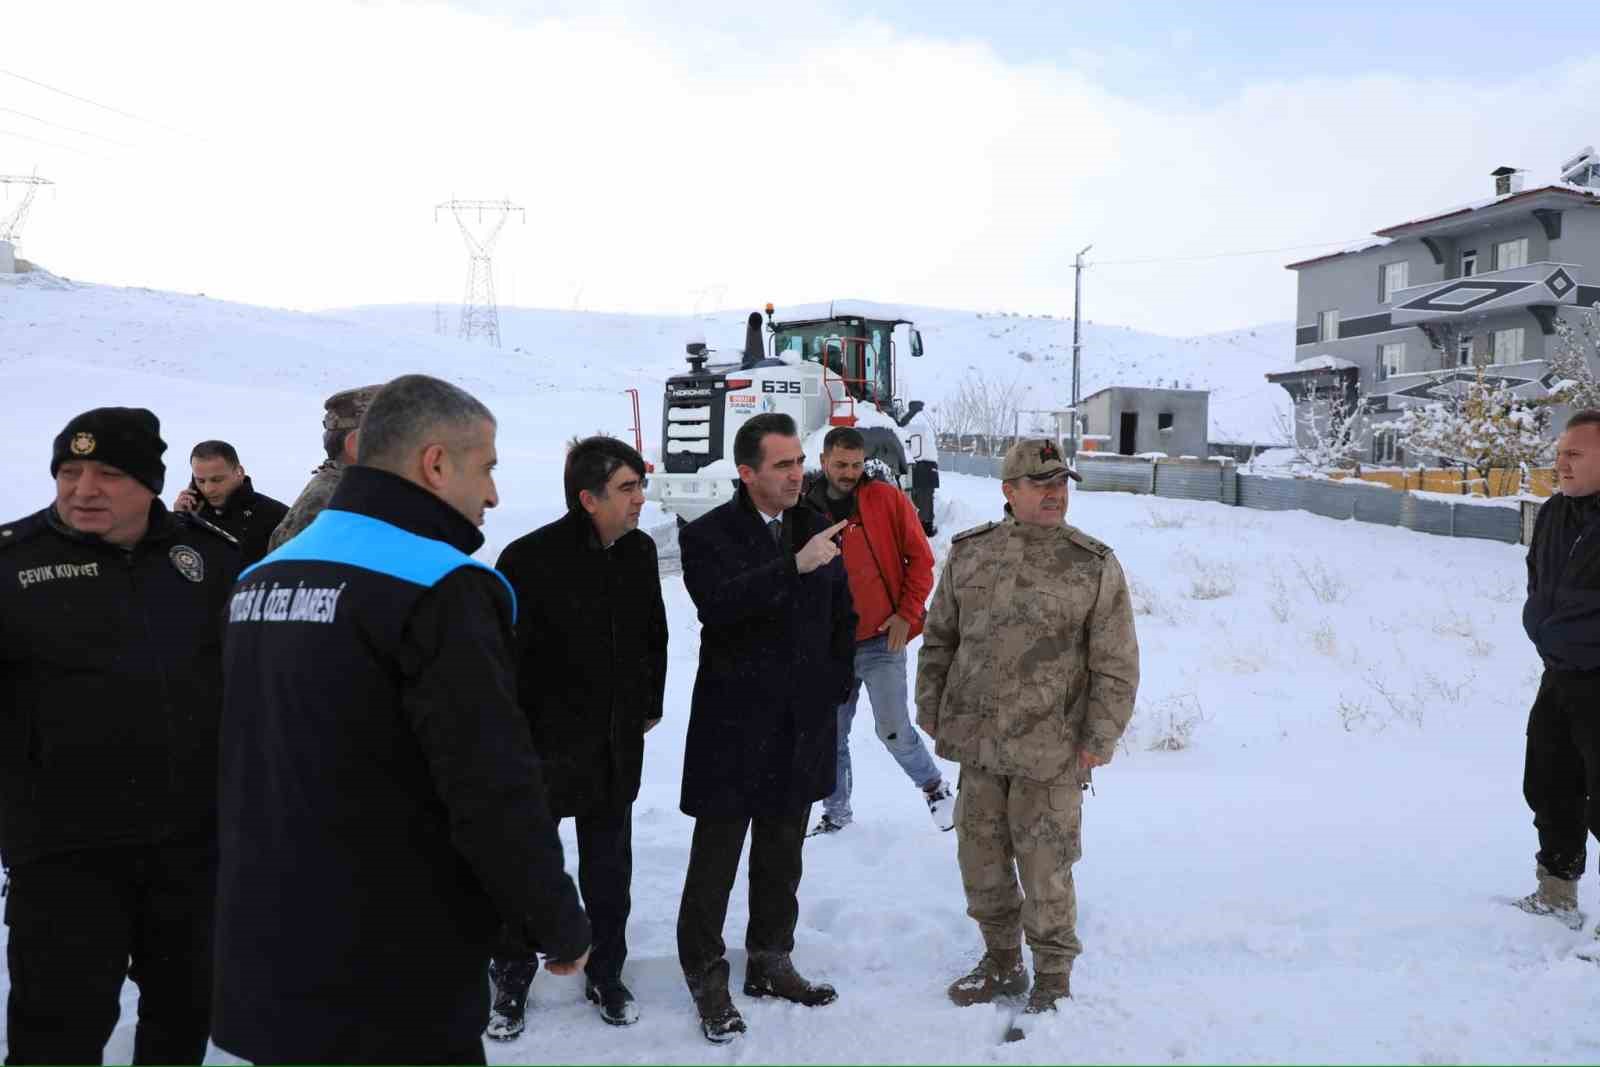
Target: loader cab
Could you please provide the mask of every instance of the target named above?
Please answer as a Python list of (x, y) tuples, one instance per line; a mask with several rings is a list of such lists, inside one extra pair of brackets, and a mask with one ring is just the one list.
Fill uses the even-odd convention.
[(772, 323), (773, 356), (782, 359), (797, 359), (825, 366), (825, 379), (833, 381), (858, 402), (871, 404), (890, 414), (896, 414), (895, 383), (896, 337), (901, 337), (914, 357), (922, 354), (920, 334), (909, 320), (845, 316), (826, 319)]

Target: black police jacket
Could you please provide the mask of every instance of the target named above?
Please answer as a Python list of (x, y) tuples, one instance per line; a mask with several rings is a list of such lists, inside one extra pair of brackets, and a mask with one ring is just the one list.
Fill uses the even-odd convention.
[(561, 960), (575, 959), (589, 943), (589, 928), (564, 862), (526, 721), (517, 704), (511, 650), (514, 598), (501, 575), (466, 555), (483, 541), (477, 529), (444, 502), (402, 478), (369, 467), (348, 467), (329, 506), (304, 531), (242, 575), (227, 608), (213, 1031), (217, 1045), (254, 1062), (408, 1062), (424, 1050), (469, 1047), (488, 1020), (487, 964), (502, 920), (521, 941)]
[(92, 848), (215, 838), (217, 727), (221, 702), (222, 610), (240, 565), (236, 548), (189, 515), (170, 512), (157, 500), (151, 504), (148, 532), (129, 550), (68, 528), (51, 507), (0, 528), (0, 854), (10, 866), (44, 855)]
[(224, 530), (238, 541), (243, 566), (252, 565), (266, 555), (271, 534), (287, 513), (288, 505), (255, 490), (250, 477), (246, 476), (240, 486), (227, 500), (221, 509), (215, 508), (202, 496), (197, 514), (206, 521)]
[(520, 613), (516, 631), (519, 700), (529, 722), (535, 749), (541, 759), (550, 808), (557, 817), (621, 810), (634, 801), (639, 789), (644, 748), (643, 723), (662, 717), (668, 634), (654, 541), (640, 530), (632, 531), (603, 548), (586, 513), (571, 513), (509, 544), (496, 564), (517, 593)]

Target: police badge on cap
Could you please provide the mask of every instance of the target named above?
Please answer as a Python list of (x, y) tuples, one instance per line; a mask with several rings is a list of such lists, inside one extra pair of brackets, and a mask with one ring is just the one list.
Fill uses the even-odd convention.
[(193, 583), (201, 583), (204, 579), (204, 565), (202, 556), (197, 550), (185, 545), (179, 545), (172, 548), (169, 553), (169, 559), (181, 575)]

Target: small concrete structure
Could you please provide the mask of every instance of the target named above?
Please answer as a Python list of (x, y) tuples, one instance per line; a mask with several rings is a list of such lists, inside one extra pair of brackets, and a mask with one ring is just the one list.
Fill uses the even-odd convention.
[(1109, 387), (1084, 397), (1084, 449), (1126, 455), (1160, 452), (1172, 457), (1189, 456), (1204, 458), (1208, 456), (1209, 392), (1204, 390), (1133, 387)]
[(0, 240), (0, 273), (16, 273), (14, 246), (8, 241)]

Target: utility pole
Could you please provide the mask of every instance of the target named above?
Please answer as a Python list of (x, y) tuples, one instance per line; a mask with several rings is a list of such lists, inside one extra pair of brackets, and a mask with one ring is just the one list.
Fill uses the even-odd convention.
[(1081, 391), (1080, 357), (1081, 347), (1081, 278), (1084, 267), (1083, 256), (1093, 248), (1092, 244), (1079, 251), (1075, 259), (1074, 270), (1075, 275), (1074, 294), (1071, 399), (1072, 416), (1071, 455), (1075, 460), (1079, 448), (1083, 421), (1080, 413)]
[[(442, 209), (453, 213), (469, 253), (468, 275), (461, 309), (458, 336), (467, 341), (481, 336), (496, 348), (500, 347), (498, 315), (493, 282), (492, 251), (503, 227), (512, 212), (521, 212), (525, 223), (525, 210), (507, 200), (494, 201), (478, 200), (452, 200), (436, 205), (435, 220)], [(474, 216), (479, 232), (469, 222), (469, 216)], [(486, 213), (490, 220), (485, 224)]]

